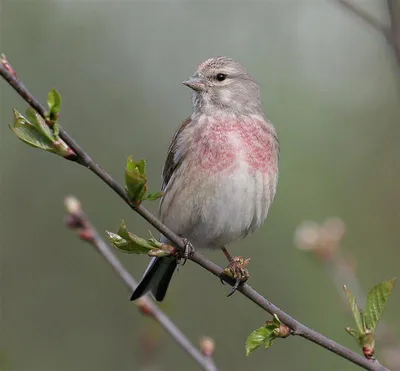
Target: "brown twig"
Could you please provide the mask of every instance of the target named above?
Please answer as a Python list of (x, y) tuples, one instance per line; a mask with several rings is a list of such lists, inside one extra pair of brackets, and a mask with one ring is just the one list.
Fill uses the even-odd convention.
[(337, 0), (341, 5), (365, 22), (368, 25), (372, 27), (384, 36), (386, 40), (390, 42), (391, 36), (388, 27), (380, 23), (380, 21), (370, 14), (361, 8), (355, 5), (351, 1), (345, 0)]
[[(365, 369), (373, 371), (387, 371), (387, 369), (378, 362), (373, 360), (369, 360), (300, 323), (265, 298), (247, 284), (245, 283), (239, 287), (238, 291), (267, 312), (271, 314), (276, 314), (283, 323), (290, 327), (293, 335), (297, 335), (311, 341)], [(178, 248), (183, 252), (185, 248), (185, 241), (170, 230), (165, 225), (146, 209), (142, 205), (138, 206), (130, 204), (126, 194), (124, 188), (115, 181), (107, 172), (100, 168), (78, 144), (68, 135), (64, 129), (60, 127), (60, 136), (78, 157), (77, 162), (91, 170), (116, 193), (134, 210), (166, 237)], [(0, 65), (0, 74), (15, 90), (28, 103), (44, 118), (46, 117), (46, 110), (32, 94), (2, 65)], [(221, 278), (233, 287), (234, 280), (222, 275), (223, 269), (216, 265), (196, 251), (188, 258), (192, 261), (196, 263), (214, 275)]]
[(400, 69), (400, 24), (399, 26), (400, 18), (400, 5), (398, 0), (386, 0), (389, 16), (390, 22), (389, 26), (383, 24), (373, 16), (361, 8), (355, 5), (351, 1), (345, 0), (337, 0), (338, 4), (339, 3), (350, 12), (355, 15), (360, 19), (383, 35), (385, 39), (391, 47), (395, 56), (397, 63)]
[(389, 14), (390, 22), (390, 28), (389, 32), (390, 38), (390, 43), (393, 49), (398, 64), (400, 67), (400, 2), (397, 0), (387, 0), (387, 6)]
[[(137, 282), (123, 266), (114, 253), (112, 248), (103, 240), (82, 209), (80, 203), (76, 198), (69, 196), (65, 201), (67, 212), (67, 218), (66, 223), (69, 228), (76, 230), (79, 237), (93, 245), (124, 283), (131, 292), (135, 290), (138, 284)], [(137, 301), (137, 306), (142, 313), (152, 318), (162, 326), (185, 352), (191, 356), (199, 365), (203, 369), (207, 371), (218, 371), (210, 355), (205, 355), (196, 348), (176, 326), (160, 309), (148, 296), (146, 296)]]

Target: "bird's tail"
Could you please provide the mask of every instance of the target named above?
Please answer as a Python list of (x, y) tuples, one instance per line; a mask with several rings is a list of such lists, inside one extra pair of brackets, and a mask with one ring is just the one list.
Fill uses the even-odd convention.
[(171, 279), (177, 265), (177, 261), (175, 257), (164, 257), (160, 258), (153, 258), (145, 272), (143, 277), (139, 284), (131, 296), (131, 300), (133, 301), (150, 292), (153, 294), (154, 298), (158, 301), (162, 301), (165, 296)]

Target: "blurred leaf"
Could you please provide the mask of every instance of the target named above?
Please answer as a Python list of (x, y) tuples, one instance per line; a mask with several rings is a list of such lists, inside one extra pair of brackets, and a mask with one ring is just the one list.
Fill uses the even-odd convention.
[(280, 328), (279, 327), (281, 324), (281, 322), (279, 318), (276, 314), (273, 314), (273, 317), (272, 322), (274, 326), (275, 324), (276, 328)]
[(158, 192), (156, 193), (152, 193), (148, 194), (145, 198), (145, 200), (149, 200), (151, 201), (156, 200), (160, 198), (164, 195), (164, 192)]
[(351, 310), (353, 314), (358, 330), (361, 334), (365, 332), (365, 328), (364, 324), (363, 315), (362, 311), (359, 308), (356, 302), (356, 299), (354, 295), (351, 291), (352, 290), (348, 289), (346, 285), (344, 285), (344, 289), (347, 297), (349, 301)]
[(369, 329), (374, 332), (382, 314), (395, 283), (395, 277), (393, 279), (386, 281), (380, 283), (372, 288), (368, 294), (366, 307), (365, 314), (366, 324)]
[(14, 120), (13, 124), (9, 124), (11, 129), (17, 137), (26, 143), (31, 146), (51, 152), (55, 152), (52, 142), (48, 138), (38, 131), (36, 127), (34, 126), (21, 115), (18, 111), (14, 109)]
[(55, 121), (53, 127), (53, 131), (56, 138), (59, 138), (59, 127), (60, 129), (58, 121)]
[(147, 178), (145, 172), (145, 160), (143, 159), (136, 163), (130, 155), (126, 165), (125, 178), (126, 188), (130, 201), (137, 203), (140, 203), (145, 197), (147, 189)]
[(48, 93), (47, 104), (48, 102), (49, 112), (49, 117), (52, 121), (57, 119), (61, 106), (61, 96), (60, 94), (57, 90), (53, 89)]

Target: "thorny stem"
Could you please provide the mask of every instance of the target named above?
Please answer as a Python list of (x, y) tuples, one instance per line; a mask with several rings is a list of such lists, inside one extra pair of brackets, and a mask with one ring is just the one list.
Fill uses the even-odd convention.
[[(270, 302), (247, 284), (243, 283), (237, 290), (250, 300), (272, 315), (276, 314), (282, 322), (291, 328), (294, 334), (309, 340), (365, 369), (373, 371), (389, 371), (376, 360), (369, 360), (300, 323)], [(78, 158), (76, 162), (88, 168), (93, 172), (115, 192), (134, 210), (166, 237), (182, 252), (185, 250), (185, 241), (170, 230), (158, 219), (155, 216), (142, 206), (135, 206), (130, 204), (123, 187), (116, 182), (110, 175), (92, 160), (89, 156), (67, 133), (64, 129), (60, 127), (60, 136), (70, 148), (74, 151)], [(27, 102), (45, 119), (46, 114), (46, 110), (38, 101), (12, 74), (8, 72), (4, 65), (0, 64), (0, 74), (14, 89)], [(224, 281), (233, 286), (236, 282), (228, 277), (221, 276), (224, 270), (196, 251), (188, 258), (192, 261), (196, 263), (217, 277), (221, 277)]]

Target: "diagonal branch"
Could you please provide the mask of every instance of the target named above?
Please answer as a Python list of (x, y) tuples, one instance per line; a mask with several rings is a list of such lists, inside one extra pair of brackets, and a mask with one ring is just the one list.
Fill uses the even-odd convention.
[[(239, 287), (238, 291), (267, 312), (271, 314), (276, 314), (283, 323), (291, 328), (293, 335), (297, 335), (311, 341), (365, 369), (373, 371), (387, 371), (388, 369), (375, 360), (369, 360), (298, 322), (279, 308), (270, 302), (247, 284), (244, 284)], [(184, 240), (171, 231), (146, 209), (142, 205), (138, 206), (130, 204), (123, 187), (116, 182), (107, 172), (99, 167), (89, 156), (67, 133), (64, 129), (60, 128), (60, 136), (70, 148), (74, 151), (78, 158), (77, 162), (86, 167), (93, 172), (115, 192), (135, 211), (140, 215), (173, 243), (179, 250), (183, 252), (185, 248)], [(29, 104), (46, 120), (46, 110), (40, 103), (19, 81), (3, 64), (0, 64), (0, 74), (16, 91)], [(221, 278), (233, 287), (234, 281), (226, 276), (222, 275), (223, 269), (216, 265), (196, 251), (188, 258), (216, 276)]]
[[(130, 291), (134, 291), (138, 284), (117, 258), (112, 249), (101, 237), (90, 221), (86, 214), (84, 213), (78, 200), (71, 196), (66, 198), (65, 203), (67, 211), (67, 226), (72, 229), (77, 231), (80, 238), (88, 242), (93, 245), (124, 283)], [(181, 331), (176, 326), (160, 309), (148, 296), (141, 298), (137, 303), (138, 307), (142, 313), (152, 318), (162, 326), (185, 352), (191, 356), (199, 365), (204, 371), (218, 371), (210, 355), (204, 355), (197, 349), (191, 343)]]
[(361, 8), (355, 5), (351, 1), (345, 0), (337, 0), (341, 5), (365, 22), (368, 25), (372, 27), (384, 36), (388, 42), (391, 42), (391, 37), (390, 33), (389, 28), (382, 24), (373, 16)]
[(388, 26), (383, 24), (377, 19), (363, 9), (357, 6), (350, 1), (346, 0), (337, 0), (338, 4), (339, 3), (350, 12), (383, 35), (386, 40), (391, 47), (395, 56), (397, 63), (400, 69), (400, 4), (398, 0), (386, 0), (388, 12), (389, 13), (390, 25)]
[(390, 36), (390, 43), (393, 49), (398, 64), (400, 67), (400, 2), (397, 0), (387, 0), (387, 6), (389, 14), (390, 22), (390, 28), (389, 32)]

